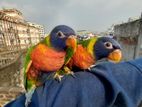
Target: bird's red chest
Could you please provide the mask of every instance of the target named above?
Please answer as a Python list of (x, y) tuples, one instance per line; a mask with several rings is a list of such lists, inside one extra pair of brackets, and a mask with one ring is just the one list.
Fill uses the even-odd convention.
[(32, 51), (31, 56), (31, 60), (34, 62), (32, 63), (34, 67), (35, 67), (39, 70), (41, 70), (49, 72), (58, 70), (63, 66), (66, 53), (62, 51), (62, 52), (57, 51), (51, 48), (46, 46), (47, 45), (42, 44), (38, 44), (40, 45), (37, 45), (35, 49)]
[(76, 54), (74, 54), (72, 59), (74, 60), (72, 61), (74, 65), (82, 69), (86, 69), (91, 66), (91, 65), (95, 63), (95, 61), (93, 57), (89, 52), (88, 54), (86, 47), (85, 49), (82, 45), (78, 45), (77, 48), (76, 52), (74, 53)]

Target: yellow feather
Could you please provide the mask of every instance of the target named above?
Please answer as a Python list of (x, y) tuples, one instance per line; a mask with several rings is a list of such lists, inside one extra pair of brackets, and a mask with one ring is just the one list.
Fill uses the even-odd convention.
[(50, 35), (46, 36), (45, 41), (46, 39), (47, 46), (51, 47), (50, 46), (50, 36), (48, 36)]
[(95, 55), (92, 53), (94, 53), (93, 50), (94, 45), (96, 42), (98, 38), (99, 37), (95, 37), (91, 38), (91, 39), (87, 47), (87, 51), (93, 56)]

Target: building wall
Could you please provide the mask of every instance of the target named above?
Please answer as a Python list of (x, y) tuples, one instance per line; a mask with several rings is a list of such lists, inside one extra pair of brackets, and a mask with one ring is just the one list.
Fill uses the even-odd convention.
[(120, 43), (122, 47), (123, 59), (123, 60), (127, 60), (134, 59), (138, 57), (142, 56), (142, 21), (141, 21), (142, 19), (138, 19), (140, 20), (137, 20), (130, 22), (117, 25), (114, 28), (114, 34), (117, 38), (117, 39)]
[(1, 41), (4, 41), (2, 42), (4, 43), (1, 42), (2, 45), (3, 43), (3, 48), (2, 50), (12, 50), (19, 49), (18, 41), (18, 37), (17, 39), (18, 35), (16, 25), (16, 23), (13, 23), (13, 22), (1, 19), (0, 18), (0, 23), (1, 27), (0, 27)]
[(18, 96), (20, 96), (20, 93), (21, 95), (24, 91), (23, 88), (17, 87), (0, 87), (0, 107), (4, 107), (4, 105), (13, 100)]
[(0, 10), (2, 12), (7, 14), (8, 16), (13, 17), (19, 20), (24, 20), (24, 19), (21, 12), (19, 10), (12, 8), (14, 9), (6, 9)]
[(16, 60), (7, 67), (0, 68), (0, 73), (1, 73), (0, 78), (1, 82), (0, 80), (0, 107), (3, 107), (3, 105), (11, 101), (21, 94), (21, 93), (25, 92), (25, 90), (23, 84), (24, 83), (23, 80), (23, 64), (26, 52), (21, 53), (17, 58), (14, 59)]
[[(40, 27), (31, 25), (32, 24), (26, 23), (28, 22), (24, 20), (21, 13), (17, 12), (17, 10), (12, 10), (14, 9), (10, 10), (10, 9), (6, 11), (0, 11), (0, 37), (1, 35), (0, 40), (0, 45), (1, 43), (4, 47), (3, 49), (12, 50), (16, 48), (19, 49), (23, 49), (29, 47), (33, 44), (37, 44), (40, 40), (42, 35), (41, 32), (41, 30), (44, 30)], [(1, 48), (0, 50), (2, 50), (2, 47)]]
[(39, 36), (40, 34), (39, 39), (42, 40), (43, 39), (45, 34), (44, 33), (44, 27), (41, 25), (40, 25), (34, 23), (28, 22), (29, 25), (34, 27), (39, 29), (38, 30), (37, 32), (39, 33)]
[[(16, 98), (16, 96), (18, 96), (23, 92), (25, 91), (23, 87), (23, 65), (26, 52), (23, 54), (18, 54), (22, 51), (27, 50), (28, 49), (23, 49), (39, 42), (41, 37), (40, 32), (40, 28), (35, 26), (30, 25), (27, 21), (21, 19), (23, 18), (17, 18), (22, 16), (20, 14), (16, 16), (17, 10), (16, 13), (10, 13), (8, 11), (8, 14), (4, 13), (4, 11), (0, 11), (0, 74), (1, 72), (0, 79), (0, 107), (3, 107), (3, 105)], [(6, 67), (4, 63), (9, 62), (10, 59), (10, 63), (8, 63), (8, 67), (7, 65)], [(14, 53), (12, 56), (12, 52), (14, 51)]]

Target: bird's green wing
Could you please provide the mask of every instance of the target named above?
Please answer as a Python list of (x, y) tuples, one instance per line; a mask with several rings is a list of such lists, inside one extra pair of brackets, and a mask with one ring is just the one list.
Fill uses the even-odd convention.
[(27, 68), (28, 70), (32, 62), (31, 61), (30, 55), (35, 46), (31, 46), (28, 50), (25, 57), (24, 66), (24, 85), (27, 90), (29, 86), (32, 86), (29, 84), (33, 84), (29, 82), (28, 83), (27, 76), (27, 70), (28, 72)]
[(92, 38), (85, 40), (80, 40), (79, 39), (78, 44), (80, 44), (87, 49), (88, 52), (93, 56), (94, 56), (93, 51), (93, 47), (96, 42), (98, 39), (98, 37), (92, 37)]
[(69, 47), (68, 47), (66, 51), (66, 54), (65, 61), (64, 65), (68, 64), (68, 63), (72, 57), (74, 53), (73, 48)]
[(86, 39), (88, 40), (79, 40), (78, 39), (77, 44), (81, 44), (83, 47), (87, 47), (90, 41), (90, 39)]
[(33, 46), (31, 47), (27, 50), (27, 52), (25, 58), (24, 65), (24, 69), (25, 71), (31, 59), (30, 56), (31, 53), (34, 48), (34, 46)]

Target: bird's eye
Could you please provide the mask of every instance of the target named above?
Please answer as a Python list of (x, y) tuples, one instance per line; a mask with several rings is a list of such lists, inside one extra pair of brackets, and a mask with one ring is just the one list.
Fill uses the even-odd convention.
[(105, 42), (104, 45), (107, 49), (112, 49), (113, 48), (112, 43), (108, 42)]
[(64, 38), (65, 36), (60, 30), (58, 33), (57, 31), (57, 36), (60, 38)]

